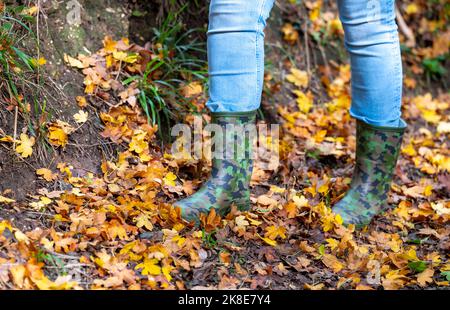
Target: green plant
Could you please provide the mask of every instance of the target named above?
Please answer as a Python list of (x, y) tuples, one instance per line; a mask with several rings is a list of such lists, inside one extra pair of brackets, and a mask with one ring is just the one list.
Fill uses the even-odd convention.
[(408, 263), (408, 267), (413, 271), (417, 273), (423, 272), (427, 267), (427, 263), (424, 261), (412, 261)]
[(58, 273), (58, 274), (65, 275), (67, 274), (66, 268), (65, 268), (64, 264), (61, 259), (50, 253), (48, 253), (44, 250), (42, 249), (38, 249), (37, 253), (35, 253), (35, 259), (39, 262), (43, 263), (46, 265), (57, 269)]
[(209, 233), (207, 232), (203, 229), (202, 232), (202, 240), (206, 247), (210, 248), (214, 248), (216, 247), (218, 242), (217, 241), (215, 237), (215, 234), (218, 232), (215, 230)]
[[(139, 102), (147, 117), (150, 122), (161, 127), (169, 125), (171, 121), (180, 118), (176, 111), (195, 111), (195, 107), (180, 93), (180, 88), (187, 83), (194, 80), (201, 82), (205, 87), (207, 84), (207, 64), (205, 60), (205, 44), (197, 39), (200, 29), (196, 28), (185, 31), (185, 27), (180, 18), (181, 14), (187, 7), (190, 3), (185, 3), (180, 10), (175, 12), (168, 12), (166, 17), (159, 27), (154, 29), (154, 36), (153, 40), (152, 53), (159, 56), (154, 58), (146, 65), (146, 69), (141, 77), (132, 77), (123, 82), (126, 84), (137, 80), (141, 92), (139, 98)], [(164, 132), (164, 129), (158, 132)]]
[(433, 78), (439, 78), (445, 75), (447, 72), (446, 68), (442, 65), (445, 60), (445, 56), (438, 56), (440, 57), (432, 58), (425, 58), (422, 63), (423, 66), (425, 70), (425, 73), (428, 79)]
[[(27, 7), (22, 5), (12, 5), (0, 7), (0, 78), (3, 83), (0, 83), (0, 99), (10, 107), (15, 106), (18, 111), (23, 118), (31, 134), (36, 136), (36, 132), (35, 128), (39, 126), (40, 117), (46, 108), (41, 106), (39, 102), (39, 90), (41, 82), (40, 75), (39, 43), (36, 35), (31, 26), (35, 21), (35, 17), (31, 16)], [(35, 48), (31, 52), (24, 49), (22, 46), (30, 46), (30, 40)], [(32, 111), (28, 101), (34, 102), (35, 107)]]

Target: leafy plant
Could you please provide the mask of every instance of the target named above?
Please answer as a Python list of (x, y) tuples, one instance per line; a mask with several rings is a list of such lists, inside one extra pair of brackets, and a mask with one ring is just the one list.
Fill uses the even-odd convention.
[(417, 273), (423, 272), (427, 267), (427, 263), (423, 261), (413, 261), (408, 263), (408, 267), (413, 271)]
[[(144, 73), (142, 77), (138, 78), (139, 88), (142, 91), (139, 97), (139, 102), (150, 122), (159, 126), (168, 125), (170, 121), (179, 118), (175, 111), (192, 110), (195, 109), (186, 98), (179, 93), (180, 86), (184, 85), (186, 81), (199, 80), (203, 85), (207, 85), (207, 64), (204, 59), (205, 51), (205, 44), (197, 40), (196, 36), (200, 29), (196, 28), (185, 31), (184, 25), (180, 19), (181, 13), (186, 9), (189, 4), (187, 2), (178, 12), (168, 12), (167, 17), (161, 25), (153, 30), (154, 34), (152, 52), (160, 57), (153, 58), (147, 65)], [(126, 82), (130, 82), (135, 79), (130, 79)]]
[[(28, 7), (21, 5), (13, 5), (9, 6), (4, 6), (0, 11), (0, 79), (5, 82), (0, 90), (0, 96), (11, 106), (17, 106), (28, 127), (29, 131), (36, 136), (35, 127), (41, 127), (33, 125), (40, 122), (40, 117), (46, 108), (41, 106), (39, 98), (39, 89), (41, 81), (39, 77), (40, 66), (46, 61), (42, 58), (37, 60), (39, 53), (39, 46), (37, 37), (31, 26), (35, 21), (35, 17), (32, 16)], [(30, 52), (21, 47), (24, 41), (29, 42), (34, 42), (36, 48)], [(26, 102), (31, 99), (36, 107), (32, 110)], [(36, 54), (38, 55), (30, 55), (30, 53)]]
[(54, 255), (45, 251), (41, 249), (39, 249), (35, 255), (37, 262), (40, 262), (55, 268), (57, 269), (59, 274), (65, 275), (68, 273), (67, 272), (61, 259), (60, 259)]
[(427, 78), (439, 78), (443, 76), (447, 73), (447, 72), (446, 68), (441, 64), (445, 61), (445, 56), (438, 56), (440, 57), (432, 58), (427, 58), (423, 60), (422, 64), (425, 70), (425, 74), (427, 75)]
[(202, 240), (205, 245), (209, 248), (213, 248), (217, 245), (217, 241), (215, 237), (215, 235), (217, 231), (215, 230), (209, 233), (207, 232), (203, 229), (202, 232)]

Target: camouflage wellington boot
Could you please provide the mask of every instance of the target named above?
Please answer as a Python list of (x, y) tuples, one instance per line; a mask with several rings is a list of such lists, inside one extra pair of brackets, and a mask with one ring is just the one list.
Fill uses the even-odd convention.
[(403, 134), (407, 124), (401, 119), (401, 124), (398, 128), (392, 127), (383, 127), (370, 125), (361, 121), (357, 121), (357, 137), (356, 162), (353, 176), (349, 191), (339, 203), (333, 208), (333, 212), (341, 215), (345, 225), (354, 224), (358, 228), (368, 225), (373, 217), (383, 211), (387, 200), (402, 141)]
[(218, 214), (223, 215), (227, 214), (231, 209), (232, 204), (236, 205), (240, 211), (244, 211), (250, 209), (250, 182), (253, 165), (252, 155), (253, 141), (256, 132), (255, 127), (256, 111), (249, 112), (234, 112), (212, 113), (212, 125), (217, 128), (210, 130), (213, 132), (212, 143), (213, 148), (212, 153), (212, 167), (211, 176), (198, 192), (187, 198), (172, 204), (176, 207), (179, 207), (183, 218), (188, 221), (194, 221), (198, 224), (198, 218), (200, 213), (204, 213), (208, 214), (211, 208), (214, 208)]

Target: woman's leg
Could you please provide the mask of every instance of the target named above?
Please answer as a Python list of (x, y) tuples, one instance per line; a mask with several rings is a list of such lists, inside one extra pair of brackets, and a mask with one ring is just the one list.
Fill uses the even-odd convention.
[(401, 115), (402, 79), (402, 69), (400, 47), (395, 16), (395, 0), (370, 0), (366, 1), (356, 0), (338, 0), (340, 17), (345, 31), (345, 44), (350, 55), (352, 71), (352, 106), (350, 112), (353, 117), (369, 124), (381, 126), (398, 127)]
[(212, 112), (256, 111), (260, 105), (264, 73), (264, 29), (273, 4), (275, 0), (212, 0), (210, 7), (210, 16), (208, 34), (208, 55), (210, 79), (210, 98), (207, 105)]
[[(208, 35), (208, 54), (210, 78), (210, 99), (207, 105), (212, 115), (212, 123), (221, 129), (215, 133), (214, 142), (223, 144), (213, 152), (212, 169), (211, 176), (201, 189), (189, 198), (176, 202), (174, 206), (179, 207), (183, 218), (190, 221), (198, 221), (199, 213), (207, 213), (213, 208), (221, 214), (227, 213), (232, 203), (242, 210), (247, 210), (250, 206), (250, 182), (253, 163), (251, 134), (241, 133), (249, 125), (254, 124), (256, 117), (256, 111), (260, 105), (264, 72), (264, 27), (275, 0), (212, 0), (210, 8), (210, 21)], [(238, 149), (242, 151), (234, 153), (229, 157), (229, 151)]]
[(333, 209), (335, 213), (340, 214), (345, 224), (354, 224), (358, 226), (363, 226), (369, 223), (373, 217), (384, 210), (399, 153), (406, 124), (401, 118), (402, 74), (400, 48), (395, 17), (394, 0), (371, 0), (367, 1), (355, 0), (338, 0), (340, 15), (345, 31), (345, 42), (351, 58), (352, 74), (352, 100), (351, 115), (357, 119), (356, 162), (350, 189), (345, 196)]

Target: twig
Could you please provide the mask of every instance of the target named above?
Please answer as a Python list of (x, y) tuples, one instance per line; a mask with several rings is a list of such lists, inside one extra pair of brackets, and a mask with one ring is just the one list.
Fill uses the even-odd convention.
[(412, 31), (408, 26), (405, 21), (397, 5), (395, 7), (396, 17), (399, 29), (405, 36), (407, 38), (406, 45), (406, 46), (411, 48), (415, 46), (416, 44), (414, 33)]
[[(40, 67), (39, 63), (40, 55), (40, 31), (39, 24), (40, 20), (39, 19), (41, 7), (40, 2), (40, 0), (37, 1), (38, 12), (37, 10), (36, 25), (36, 30), (37, 50), (37, 63), (38, 61), (37, 70), (37, 83), (39, 86), (40, 82)], [(40, 92), (40, 88), (37, 88), (37, 95), (39, 99)]]
[(17, 131), (18, 114), (18, 107), (16, 104), (15, 109), (15, 114), (14, 125), (14, 129), (13, 140), (14, 138), (13, 145), (13, 150), (17, 149), (16, 148)]
[(328, 58), (327, 60), (326, 54), (323, 47), (320, 43), (318, 43), (318, 47), (320, 52), (325, 66), (326, 74), (327, 78), (331, 81), (332, 80), (330, 67), (328, 63)]

